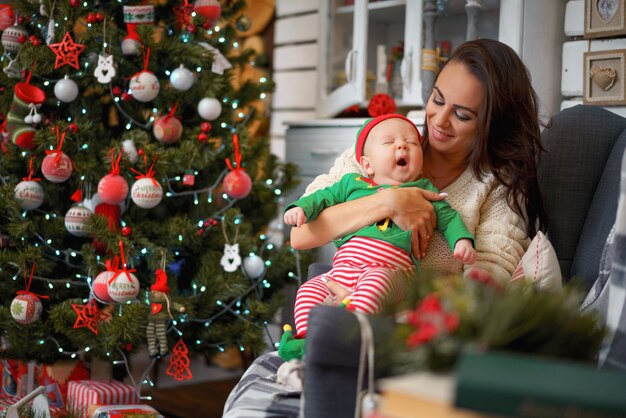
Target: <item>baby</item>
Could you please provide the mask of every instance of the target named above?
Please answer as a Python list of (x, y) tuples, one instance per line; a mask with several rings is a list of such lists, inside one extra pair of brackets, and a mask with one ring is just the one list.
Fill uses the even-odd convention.
[[(306, 335), (308, 315), (311, 308), (324, 302), (331, 292), (339, 301), (351, 293), (349, 309), (371, 314), (378, 312), (386, 296), (399, 289), (395, 279), (399, 271), (410, 271), (420, 264), (411, 252), (411, 231), (403, 231), (389, 219), (379, 222), (334, 241), (338, 248), (331, 271), (305, 282), (297, 292), (294, 316), (297, 333), (295, 338), (301, 338)], [(355, 173), (346, 174), (339, 182), (301, 198), (287, 207), (284, 216), (285, 223), (298, 227), (315, 219), (326, 207), (369, 195), (389, 187), (418, 187), (439, 193), (428, 179), (420, 178), (423, 160), (420, 134), (413, 122), (400, 114), (386, 114), (366, 121), (357, 134), (355, 156), (368, 177)], [(437, 215), (437, 228), (443, 235), (453, 251), (454, 257), (465, 264), (473, 264), (477, 253), (473, 247), (474, 236), (466, 228), (458, 213), (444, 201), (432, 202)]]

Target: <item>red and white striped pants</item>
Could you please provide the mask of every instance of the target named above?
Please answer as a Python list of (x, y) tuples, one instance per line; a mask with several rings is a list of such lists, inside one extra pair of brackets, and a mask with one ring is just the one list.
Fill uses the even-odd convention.
[(335, 281), (353, 293), (350, 297), (350, 309), (368, 314), (373, 314), (379, 311), (385, 298), (390, 297), (394, 300), (401, 300), (403, 286), (398, 286), (399, 277), (408, 277), (397, 273), (401, 272), (414, 271), (414, 265), (410, 255), (403, 250), (389, 243), (375, 239), (362, 237), (353, 237), (338, 249), (333, 259), (333, 266), (330, 271), (305, 282), (298, 290), (295, 302), (294, 317), (297, 334), (301, 338), (307, 333), (308, 316), (312, 307), (323, 303), (327, 296), (332, 295), (322, 279), (324, 277)]

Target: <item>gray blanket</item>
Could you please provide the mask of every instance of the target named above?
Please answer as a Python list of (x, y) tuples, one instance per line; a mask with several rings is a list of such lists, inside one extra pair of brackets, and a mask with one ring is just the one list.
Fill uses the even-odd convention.
[(301, 392), (297, 391), (290, 387), (277, 383), (276, 373), (283, 360), (274, 351), (258, 357), (246, 371), (227, 399), (224, 409), (224, 418), (285, 418), (298, 417), (300, 413), (300, 398)]

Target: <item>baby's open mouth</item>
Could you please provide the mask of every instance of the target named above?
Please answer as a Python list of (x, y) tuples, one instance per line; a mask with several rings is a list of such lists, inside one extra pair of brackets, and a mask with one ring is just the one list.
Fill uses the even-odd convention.
[(405, 158), (399, 158), (397, 161), (397, 165), (401, 166), (403, 167), (407, 165), (407, 160), (406, 162)]

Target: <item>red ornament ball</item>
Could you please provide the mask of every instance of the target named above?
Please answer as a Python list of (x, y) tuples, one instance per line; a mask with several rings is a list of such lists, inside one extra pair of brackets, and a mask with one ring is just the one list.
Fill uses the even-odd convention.
[(212, 126), (210, 122), (202, 122), (200, 125), (200, 127), (201, 131), (206, 133), (207, 132), (211, 130)]
[(179, 118), (169, 115), (157, 119), (153, 126), (153, 134), (158, 141), (167, 144), (172, 144), (179, 140), (182, 135), (183, 126)]
[(224, 177), (223, 184), (224, 191), (230, 198), (239, 199), (243, 199), (250, 193), (252, 186), (252, 182), (250, 176), (242, 169), (237, 169), (230, 172)]
[(208, 141), (208, 137), (206, 133), (202, 132), (200, 133), (199, 134), (197, 140), (203, 143), (204, 143)]
[(23, 34), (21, 34), (20, 36), (19, 34), (18, 41), (20, 44), (24, 44), (26, 42), (27, 38), (27, 36)]
[(110, 303), (114, 301), (110, 296), (108, 290), (109, 282), (115, 274), (115, 272), (107, 270), (98, 274), (95, 279), (92, 286), (92, 290), (94, 295), (99, 302)]
[(42, 304), (40, 299), (35, 295), (31, 293), (23, 293), (16, 296), (11, 303), (10, 309), (12, 317), (20, 324), (30, 324), (37, 321), (40, 317), (42, 312)]
[(121, 232), (123, 236), (128, 237), (132, 232), (132, 228), (128, 226), (125, 226), (121, 228)]
[(98, 182), (98, 193), (103, 202), (113, 205), (116, 205), (124, 201), (128, 195), (129, 191), (129, 186), (126, 180), (121, 175), (109, 173)]
[(369, 116), (374, 117), (387, 114), (394, 113), (396, 110), (396, 105), (394, 100), (390, 95), (380, 93), (375, 95), (371, 98), (367, 109)]
[[(57, 151), (46, 156), (43, 161), (41, 169), (43, 174), (46, 179), (54, 183), (61, 183), (67, 180), (71, 176), (73, 169), (71, 159), (64, 153), (60, 151)], [(58, 153), (62, 153), (59, 158)]]
[(70, 0), (69, 3), (70, 7), (75, 8), (79, 6), (79, 0)]

